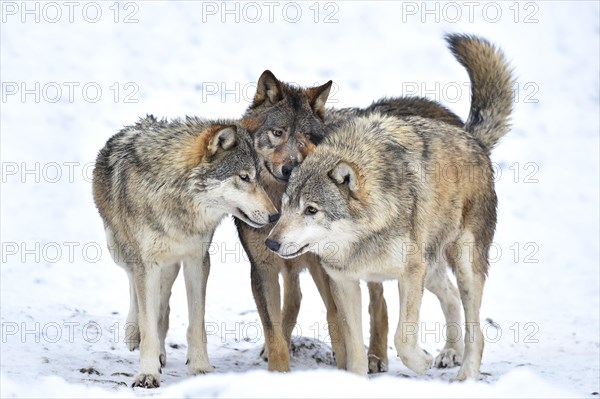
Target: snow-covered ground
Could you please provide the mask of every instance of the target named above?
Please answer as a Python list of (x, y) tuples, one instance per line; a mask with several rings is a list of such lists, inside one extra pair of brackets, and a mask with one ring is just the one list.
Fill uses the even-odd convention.
[[(302, 2), (24, 2), (2, 1), (0, 34), (1, 124), (1, 397), (211, 396), (428, 397), (590, 397), (600, 391), (599, 186), (600, 22), (598, 2)], [(216, 373), (190, 378), (185, 367), (187, 312), (182, 277), (177, 280), (172, 300), (171, 327), (167, 340), (168, 365), (163, 371), (161, 388), (149, 391), (127, 387), (137, 370), (139, 352), (129, 352), (122, 341), (129, 296), (125, 273), (113, 263), (105, 248), (102, 224), (91, 198), (91, 170), (97, 151), (119, 128), (148, 113), (170, 117), (192, 114), (210, 117), (239, 116), (249, 104), (259, 74), (268, 67), (281, 79), (307, 85), (333, 79), (336, 85), (329, 100), (332, 106), (366, 105), (378, 97), (405, 94), (423, 95), (439, 100), (465, 118), (469, 104), (468, 76), (447, 50), (441, 36), (449, 32), (477, 33), (502, 46), (518, 75), (512, 131), (493, 152), (498, 174), (499, 217), (491, 271), (481, 306), (486, 342), (480, 382), (448, 384), (458, 369), (432, 370), (419, 378), (403, 366), (393, 350), (393, 330), (399, 316), (396, 283), (385, 284), (390, 314), (390, 372), (365, 379), (335, 370), (327, 340), (324, 307), (308, 274), (302, 276), (304, 298), (294, 341), (291, 374), (269, 374), (259, 354), (262, 345), (261, 328), (249, 285), (249, 267), (231, 220), (223, 222), (216, 234), (207, 302), (208, 349)], [(443, 347), (443, 317), (436, 299), (426, 292), (422, 312), (422, 345), (433, 354)]]

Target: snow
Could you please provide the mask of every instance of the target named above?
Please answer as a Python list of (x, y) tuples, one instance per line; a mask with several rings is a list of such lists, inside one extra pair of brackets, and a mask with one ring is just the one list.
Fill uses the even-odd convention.
[[(0, 397), (31, 397), (229, 396), (243, 397), (588, 397), (600, 390), (599, 174), (600, 32), (598, 2), (443, 3), (403, 2), (323, 2), (319, 3), (123, 2), (3, 2), (0, 32), (1, 113), (1, 317), (2, 321)], [(223, 221), (216, 234), (207, 302), (208, 349), (214, 374), (189, 377), (185, 367), (187, 311), (182, 277), (177, 279), (171, 304), (171, 326), (167, 340), (168, 363), (162, 374), (162, 387), (154, 391), (127, 387), (137, 370), (139, 352), (129, 352), (122, 341), (129, 298), (125, 273), (113, 263), (105, 247), (102, 224), (91, 198), (91, 169), (98, 149), (121, 127), (148, 113), (170, 117), (194, 114), (209, 117), (239, 116), (247, 106), (259, 75), (267, 67), (283, 80), (309, 85), (333, 79), (336, 85), (328, 102), (333, 106), (361, 106), (386, 95), (415, 94), (437, 99), (465, 118), (469, 108), (468, 76), (445, 47), (442, 37), (447, 32), (476, 33), (497, 43), (511, 60), (519, 79), (512, 130), (492, 154), (498, 169), (499, 219), (495, 240), (497, 251), (485, 290), (482, 311), (486, 341), (480, 382), (448, 383), (458, 369), (432, 370), (417, 377), (396, 358), (392, 336), (398, 319), (397, 284), (385, 283), (390, 317), (390, 372), (364, 379), (335, 369), (327, 340), (324, 306), (308, 274), (302, 274), (303, 300), (294, 341), (291, 374), (268, 373), (261, 357), (262, 334), (249, 283), (249, 267), (231, 220)], [(423, 348), (435, 354), (443, 347), (443, 316), (436, 299), (426, 292), (421, 315)]]

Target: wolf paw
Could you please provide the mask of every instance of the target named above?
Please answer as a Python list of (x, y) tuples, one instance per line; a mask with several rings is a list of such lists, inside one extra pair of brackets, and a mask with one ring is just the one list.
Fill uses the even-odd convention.
[(347, 370), (348, 371), (357, 375), (366, 377), (368, 373), (368, 366), (366, 362), (363, 361), (366, 359), (361, 359), (361, 361), (356, 362), (358, 361), (353, 362), (351, 361), (348, 363)]
[(373, 354), (369, 354), (368, 357), (368, 364), (369, 374), (372, 374), (386, 372), (388, 371), (388, 368), (387, 359), (383, 359)]
[(138, 327), (133, 325), (133, 323), (129, 323), (125, 331), (125, 342), (127, 347), (130, 351), (134, 351), (135, 349), (139, 349), (140, 341), (140, 332)]
[(434, 364), (436, 368), (450, 368), (461, 365), (461, 358), (454, 348), (446, 348), (441, 351), (435, 359)]
[(433, 362), (433, 356), (424, 350), (416, 348), (416, 350), (405, 353), (399, 355), (404, 365), (413, 371), (418, 374), (424, 374), (431, 366)]
[(188, 373), (191, 375), (196, 375), (209, 373), (215, 370), (214, 369), (208, 362), (209, 361), (201, 361), (191, 362), (189, 359), (185, 362), (188, 366)]
[(451, 379), (450, 382), (459, 382), (464, 381), (469, 379), (472, 380), (479, 380), (479, 372), (478, 368), (472, 365), (470, 365), (468, 361), (459, 369), (457, 376)]
[(131, 387), (152, 388), (158, 388), (160, 385), (160, 379), (159, 375), (155, 374), (139, 374), (134, 380)]
[(267, 344), (263, 344), (263, 346), (260, 353), (260, 357), (261, 357), (263, 361), (268, 362), (268, 351), (266, 345)]
[(188, 371), (190, 375), (197, 375), (210, 373), (214, 371), (214, 369), (211, 365), (207, 364), (207, 365), (192, 367), (188, 365)]

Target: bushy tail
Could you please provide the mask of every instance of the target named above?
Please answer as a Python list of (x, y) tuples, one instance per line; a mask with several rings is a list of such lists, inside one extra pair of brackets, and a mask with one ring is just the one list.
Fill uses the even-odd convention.
[(471, 106), (465, 129), (473, 134), (490, 151), (509, 130), (509, 120), (512, 109), (514, 79), (512, 75), (512, 70), (508, 64), (502, 51), (486, 40), (477, 36), (460, 34), (453, 34), (445, 36), (450, 49), (459, 62), (467, 69), (471, 82)]

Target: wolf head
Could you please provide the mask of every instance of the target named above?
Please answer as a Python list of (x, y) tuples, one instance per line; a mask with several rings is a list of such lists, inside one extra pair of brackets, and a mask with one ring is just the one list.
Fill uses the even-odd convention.
[(190, 155), (197, 166), (193, 167), (190, 181), (192, 193), (198, 204), (208, 204), (213, 208), (217, 208), (236, 217), (254, 227), (261, 227), (268, 223), (275, 221), (278, 215), (277, 210), (262, 187), (259, 182), (259, 169), (258, 159), (253, 149), (252, 140), (248, 133), (240, 126), (233, 124), (213, 124), (204, 130), (198, 137)]
[(280, 81), (267, 69), (260, 77), (257, 84), (257, 90), (252, 104), (244, 116), (244, 123), (252, 133), (255, 149), (258, 154), (260, 163), (274, 179), (284, 183), (288, 181), (292, 171), (324, 137), (324, 120), (325, 105), (332, 84), (332, 80), (321, 86), (306, 89), (293, 86)]
[(403, 232), (409, 231), (412, 216), (406, 214), (413, 205), (414, 180), (419, 176), (411, 169), (398, 166), (411, 161), (413, 152), (407, 151), (403, 145), (420, 139), (406, 121), (396, 118), (375, 113), (366, 116), (353, 118), (331, 131), (324, 140), (291, 175), (282, 199), (280, 218), (265, 242), (268, 248), (285, 258), (292, 258), (308, 251), (318, 254), (325, 263), (343, 262), (359, 250), (363, 250), (374, 234), (391, 228)]
[(360, 215), (365, 196), (360, 176), (355, 165), (335, 156), (326, 156), (311, 157), (299, 168), (293, 172), (283, 197), (281, 217), (265, 242), (268, 248), (284, 258), (293, 258), (307, 252), (314, 252), (331, 263), (341, 259), (349, 247), (360, 238)]

